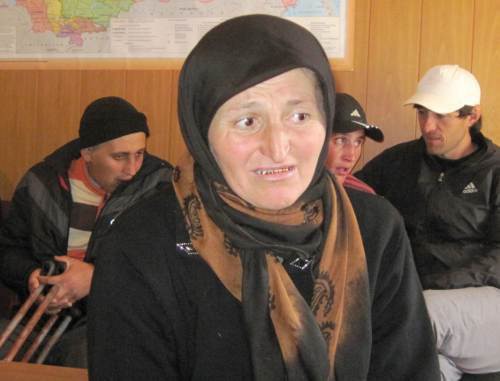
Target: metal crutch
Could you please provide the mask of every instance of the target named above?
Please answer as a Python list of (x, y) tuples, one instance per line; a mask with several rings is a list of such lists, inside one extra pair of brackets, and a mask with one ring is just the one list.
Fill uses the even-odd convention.
[[(68, 327), (72, 320), (81, 316), (81, 312), (78, 308), (73, 306), (68, 309), (65, 309), (59, 313), (51, 316), (42, 328), (39, 333), (35, 338), (32, 344), (23, 357), (21, 362), (29, 362), (44, 340), (58, 319), (63, 318), (62, 322), (58, 326), (52, 335), (47, 341), (45, 345), (42, 349), (35, 362), (40, 365), (44, 363), (52, 348), (59, 340)], [(64, 271), (63, 266), (60, 271)]]
[(29, 362), (31, 358), (37, 350), (44, 340), (59, 317), (59, 314), (53, 314), (49, 319), (44, 325), (40, 331), (33, 341), (32, 345), (30, 347), (26, 352), (20, 362)]
[(81, 312), (77, 307), (72, 307), (67, 310), (61, 311), (65, 315), (63, 320), (50, 338), (41, 352), (38, 357), (36, 361), (37, 364), (42, 364), (45, 360), (53, 346), (55, 345), (67, 328), (73, 319), (81, 316)]
[[(0, 349), (27, 313), (31, 307), (45, 289), (47, 285), (43, 284), (38, 287), (28, 298), (23, 304), (4, 330), (0, 336)], [(51, 261), (48, 265), (47, 275), (52, 275), (55, 270), (55, 264)]]
[[(58, 291), (58, 286), (52, 286), (49, 292), (45, 297), (43, 301), (34, 312), (26, 325), (23, 329), (3, 360), (6, 361), (13, 361), (15, 357), (30, 334), (46, 310), (48, 306)], [(8, 338), (19, 324), (37, 299), (45, 289), (47, 285), (40, 285), (29, 297), (21, 307), (6, 328), (0, 337), (0, 348), (2, 347)], [(48, 276), (53, 275), (58, 269), (64, 271), (64, 263), (51, 261), (46, 261), (42, 267), (42, 274)], [(41, 342), (37, 336), (33, 345), (27, 350), (34, 352), (37, 348), (37, 341)], [(56, 317), (48, 321), (44, 328), (48, 327), (49, 323), (53, 324), (57, 318), (57, 314)]]

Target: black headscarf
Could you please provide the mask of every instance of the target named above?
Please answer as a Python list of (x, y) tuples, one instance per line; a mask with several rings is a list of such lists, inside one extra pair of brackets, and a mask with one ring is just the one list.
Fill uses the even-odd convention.
[[(234, 18), (215, 27), (206, 34), (188, 56), (180, 75), (178, 106), (179, 119), (184, 139), (192, 156), (197, 164), (202, 167), (202, 171), (221, 184), (226, 183), (215, 160), (209, 149), (207, 140), (208, 130), (213, 117), (220, 106), (235, 95), (259, 83), (295, 68), (307, 68), (312, 70), (318, 78), (323, 96), (327, 130), (327, 143), (333, 125), (335, 97), (334, 82), (329, 62), (318, 40), (308, 31), (296, 24), (281, 18), (267, 15), (252, 15)], [(312, 183), (317, 182), (324, 172), (324, 163), (328, 150), (328, 144), (324, 144)]]

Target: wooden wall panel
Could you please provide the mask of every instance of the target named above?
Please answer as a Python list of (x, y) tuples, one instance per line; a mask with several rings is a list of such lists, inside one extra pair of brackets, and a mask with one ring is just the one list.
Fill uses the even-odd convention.
[(427, 70), (433, 66), (443, 64), (457, 64), (471, 71), (472, 55), (473, 29), (474, 13), (474, 0), (454, 0), (452, 7), (449, 0), (423, 0), (422, 13), (421, 34), (419, 66), (419, 77), (421, 77)]
[(32, 94), (38, 103), (37, 110), (37, 121), (35, 126), (36, 130), (35, 136), (38, 146), (33, 149), (32, 154), (34, 158), (41, 158), (46, 156), (60, 146), (78, 136), (78, 131), (81, 113), (80, 104), (81, 71), (65, 70), (47, 70), (38, 72), (38, 81), (39, 85), (37, 91)]
[(98, 98), (106, 96), (116, 96), (125, 97), (126, 79), (127, 74), (126, 70), (111, 70), (99, 69), (97, 70), (82, 70), (81, 75), (80, 102), (80, 108), (82, 112), (89, 103)]
[(38, 158), (32, 154), (33, 147), (37, 146), (36, 134), (37, 118), (37, 99), (34, 95), (38, 88), (38, 73), (34, 71), (23, 71), (14, 70), (10, 71), (0, 72), (0, 106), (0, 125), (1, 133), (0, 140), (1, 144), (0, 153), (0, 190), (2, 199), (9, 198), (21, 176)]
[(125, 90), (126, 98), (147, 116), (151, 134), (148, 144), (148, 151), (156, 155), (161, 156), (168, 160), (171, 160), (169, 153), (171, 134), (168, 121), (171, 115), (177, 111), (173, 106), (171, 98), (171, 89), (173, 88), (172, 71), (153, 70), (149, 71), (145, 70), (129, 70), (126, 75), (126, 88)]
[[(356, 0), (355, 7), (354, 44), (353, 69), (348, 71), (336, 71), (334, 65), (333, 68), (337, 91), (348, 93), (358, 100), (364, 109), (366, 110), (368, 57), (369, 47), (369, 20), (370, 16), (371, 0)], [(363, 162), (363, 157), (358, 164), (360, 166)]]
[(415, 135), (413, 110), (402, 107), (402, 103), (413, 90), (418, 73), (418, 56), (419, 36), (421, 17), (421, 1), (378, 0), (373, 2), (370, 20), (370, 41), (368, 61), (367, 96), (367, 106), (366, 110), (371, 122), (375, 123), (383, 129), (385, 134), (385, 144), (368, 143), (365, 148), (365, 158), (369, 159), (377, 154), (384, 148), (406, 140), (411, 140)]
[(483, 132), (498, 144), (500, 144), (500, 0), (494, 0), (486, 1), (484, 0), (476, 0), (475, 5), (473, 55), (472, 58), (472, 69), (479, 81), (481, 85), (482, 94), (481, 103), (483, 115)]

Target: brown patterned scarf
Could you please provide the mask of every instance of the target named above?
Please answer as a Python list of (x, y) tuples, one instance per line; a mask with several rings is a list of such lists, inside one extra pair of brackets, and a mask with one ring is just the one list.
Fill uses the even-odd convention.
[[(226, 187), (216, 183), (203, 183), (191, 156), (187, 154), (180, 162), (176, 170), (174, 188), (185, 217), (185, 222), (194, 248), (208, 264), (230, 293), (242, 303), (244, 320), (247, 329), (255, 380), (274, 380), (283, 359), (288, 380), (342, 380), (335, 360), (360, 357), (360, 363), (342, 364), (341, 368), (359, 368), (360, 379), (366, 374), (368, 365), (361, 360), (369, 358), (370, 348), (358, 344), (370, 342), (370, 312), (365, 254), (356, 217), (345, 191), (328, 177), (324, 184), (327, 189), (316, 199), (306, 202), (300, 201), (285, 210), (274, 212), (255, 209), (229, 191)], [(291, 280), (280, 259), (290, 251), (290, 242), (286, 242), (287, 234), (293, 242), (293, 237), (300, 236), (302, 241), (320, 240), (316, 254), (312, 252), (314, 263), (314, 291), (310, 307)], [(204, 201), (207, 186), (220, 212), (232, 222), (231, 226), (215, 222)], [(256, 238), (258, 229), (263, 236), (268, 232), (285, 230), (285, 238), (273, 235), (272, 244)], [(249, 220), (254, 226), (245, 226), (239, 222)], [(246, 245), (245, 235), (252, 241), (252, 245)], [(307, 249), (294, 254), (300, 257)]]

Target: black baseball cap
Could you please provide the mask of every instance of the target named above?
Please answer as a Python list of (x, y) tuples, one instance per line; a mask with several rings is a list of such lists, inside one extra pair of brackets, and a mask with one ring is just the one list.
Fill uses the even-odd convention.
[(333, 133), (347, 133), (362, 129), (364, 130), (367, 137), (377, 142), (382, 142), (384, 139), (384, 134), (378, 126), (367, 123), (365, 112), (359, 103), (351, 95), (344, 93), (336, 93), (335, 114), (333, 130)]

